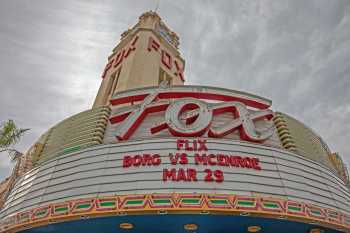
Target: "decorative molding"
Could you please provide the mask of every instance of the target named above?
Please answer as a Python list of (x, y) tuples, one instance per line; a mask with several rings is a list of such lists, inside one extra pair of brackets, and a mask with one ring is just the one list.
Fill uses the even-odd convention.
[(190, 214), (199, 214), (203, 213), (212, 214), (238, 215), (285, 219), (312, 224), (316, 224), (330, 228), (345, 231), (350, 231), (350, 216), (338, 211), (320, 207), (311, 204), (269, 197), (260, 197), (220, 194), (189, 194), (174, 193), (170, 194), (146, 194), (97, 197), (73, 200), (60, 203), (56, 203), (17, 213), (0, 220), (0, 232), (19, 232), (25, 228), (43, 226), (57, 222), (71, 221), (81, 217), (91, 217), (121, 215), (160, 214), (162, 213), (173, 214), (185, 213)]
[(87, 110), (72, 116), (62, 121), (51, 128), (39, 155), (35, 157), (34, 167), (45, 161), (57, 156), (86, 148), (92, 146), (102, 144), (108, 120), (111, 110), (108, 106), (104, 106), (98, 108)]
[(287, 126), (287, 124), (282, 114), (276, 111), (273, 121), (277, 130), (277, 133), (281, 141), (283, 147), (288, 150), (295, 152), (296, 150), (296, 146), (295, 142), (292, 137)]

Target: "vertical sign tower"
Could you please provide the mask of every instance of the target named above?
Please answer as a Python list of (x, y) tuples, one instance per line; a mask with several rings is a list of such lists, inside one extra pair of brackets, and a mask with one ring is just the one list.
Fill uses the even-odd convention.
[(102, 82), (92, 108), (108, 105), (111, 97), (117, 92), (135, 88), (140, 88), (159, 85), (162, 81), (166, 80), (171, 85), (183, 85), (185, 80), (184, 75), (185, 62), (178, 49), (179, 43), (179, 37), (165, 25), (157, 13), (151, 11), (143, 14), (139, 17), (139, 22), (132, 28), (121, 34), (121, 41), (113, 50), (102, 74)]

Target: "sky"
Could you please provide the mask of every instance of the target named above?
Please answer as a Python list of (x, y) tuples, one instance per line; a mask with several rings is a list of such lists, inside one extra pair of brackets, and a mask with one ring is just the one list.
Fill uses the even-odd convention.
[[(169, 27), (180, 36), (180, 51), (186, 62), (185, 76), (188, 84), (219, 86), (253, 93), (272, 100), (272, 109), (286, 113), (298, 119), (316, 131), (328, 144), (332, 151), (339, 152), (349, 163), (350, 159), (350, 123), (350, 0), (304, 0), (218, 1), (158, 0), (158, 13)], [(101, 81), (101, 74), (112, 49), (118, 44), (121, 33), (135, 24), (142, 13), (156, 8), (157, 0), (118, 1), (114, 0), (76, 1), (66, 0), (55, 1), (39, 0), (28, 1), (18, 0), (2, 0), (0, 7), (0, 123), (12, 118), (22, 128), (31, 128), (15, 148), (25, 152), (41, 134), (60, 121), (68, 117), (91, 107)], [(5, 154), (1, 154), (0, 163), (0, 180), (9, 174), (13, 166)]]

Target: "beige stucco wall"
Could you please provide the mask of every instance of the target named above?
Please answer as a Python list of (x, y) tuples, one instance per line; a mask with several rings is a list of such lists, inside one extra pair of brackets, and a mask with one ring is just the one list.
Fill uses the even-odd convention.
[[(130, 89), (153, 86), (157, 86), (159, 83), (159, 73), (161, 68), (171, 79), (171, 85), (180, 85), (184, 84), (179, 75), (176, 68), (175, 61), (176, 60), (180, 67), (184, 69), (185, 65), (185, 61), (182, 59), (178, 50), (175, 46), (167, 42), (157, 31), (157, 25), (161, 23), (160, 18), (151, 14), (140, 19), (139, 23), (122, 35), (123, 37), (120, 43), (113, 49), (113, 53), (109, 56), (107, 64), (113, 62), (113, 64), (107, 72), (102, 80), (101, 85), (92, 108), (105, 105), (109, 105), (109, 100), (114, 93)], [(119, 53), (124, 49), (128, 49), (132, 43), (136, 36), (138, 39), (135, 45), (136, 49), (130, 52), (130, 54), (120, 63), (122, 64), (114, 68), (114, 63), (112, 60), (116, 58)], [(172, 58), (171, 70), (162, 63), (162, 51), (166, 51)], [(115, 82), (109, 79), (119, 70), (120, 69), (115, 91), (112, 93), (108, 92)], [(159, 48), (148, 50), (150, 36), (159, 44)]]

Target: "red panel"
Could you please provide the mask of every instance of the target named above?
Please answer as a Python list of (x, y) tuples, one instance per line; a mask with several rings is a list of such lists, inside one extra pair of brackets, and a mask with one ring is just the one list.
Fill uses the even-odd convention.
[(160, 49), (160, 45), (153, 37), (149, 37), (148, 48), (147, 48), (149, 52), (153, 49), (156, 51), (158, 51), (159, 47)]
[(166, 66), (170, 71), (172, 67), (172, 59), (171, 55), (164, 50), (162, 50), (161, 55), (161, 60), (162, 64)]
[(123, 50), (119, 52), (116, 56), (115, 61), (114, 68), (118, 67), (121, 63), (123, 61), (124, 55), (125, 50)]
[(102, 77), (104, 79), (109, 69), (111, 68), (114, 61), (114, 59), (110, 60), (112, 61), (109, 61), (105, 67), (105, 68), (103, 72)]
[(111, 124), (119, 123), (120, 122), (127, 118), (130, 114), (132, 112), (128, 112), (126, 113), (125, 113), (117, 115), (112, 116), (109, 120)]
[(177, 76), (179, 75), (181, 80), (184, 82), (185, 82), (184, 73), (183, 75), (184, 69), (184, 67), (180, 67), (180, 65), (175, 59), (175, 66), (177, 70), (178, 71), (174, 74)]
[(139, 37), (137, 35), (133, 40), (133, 41), (124, 54), (124, 57), (127, 58), (128, 56), (132, 51), (136, 50), (136, 46), (135, 48), (136, 42), (137, 42)]

